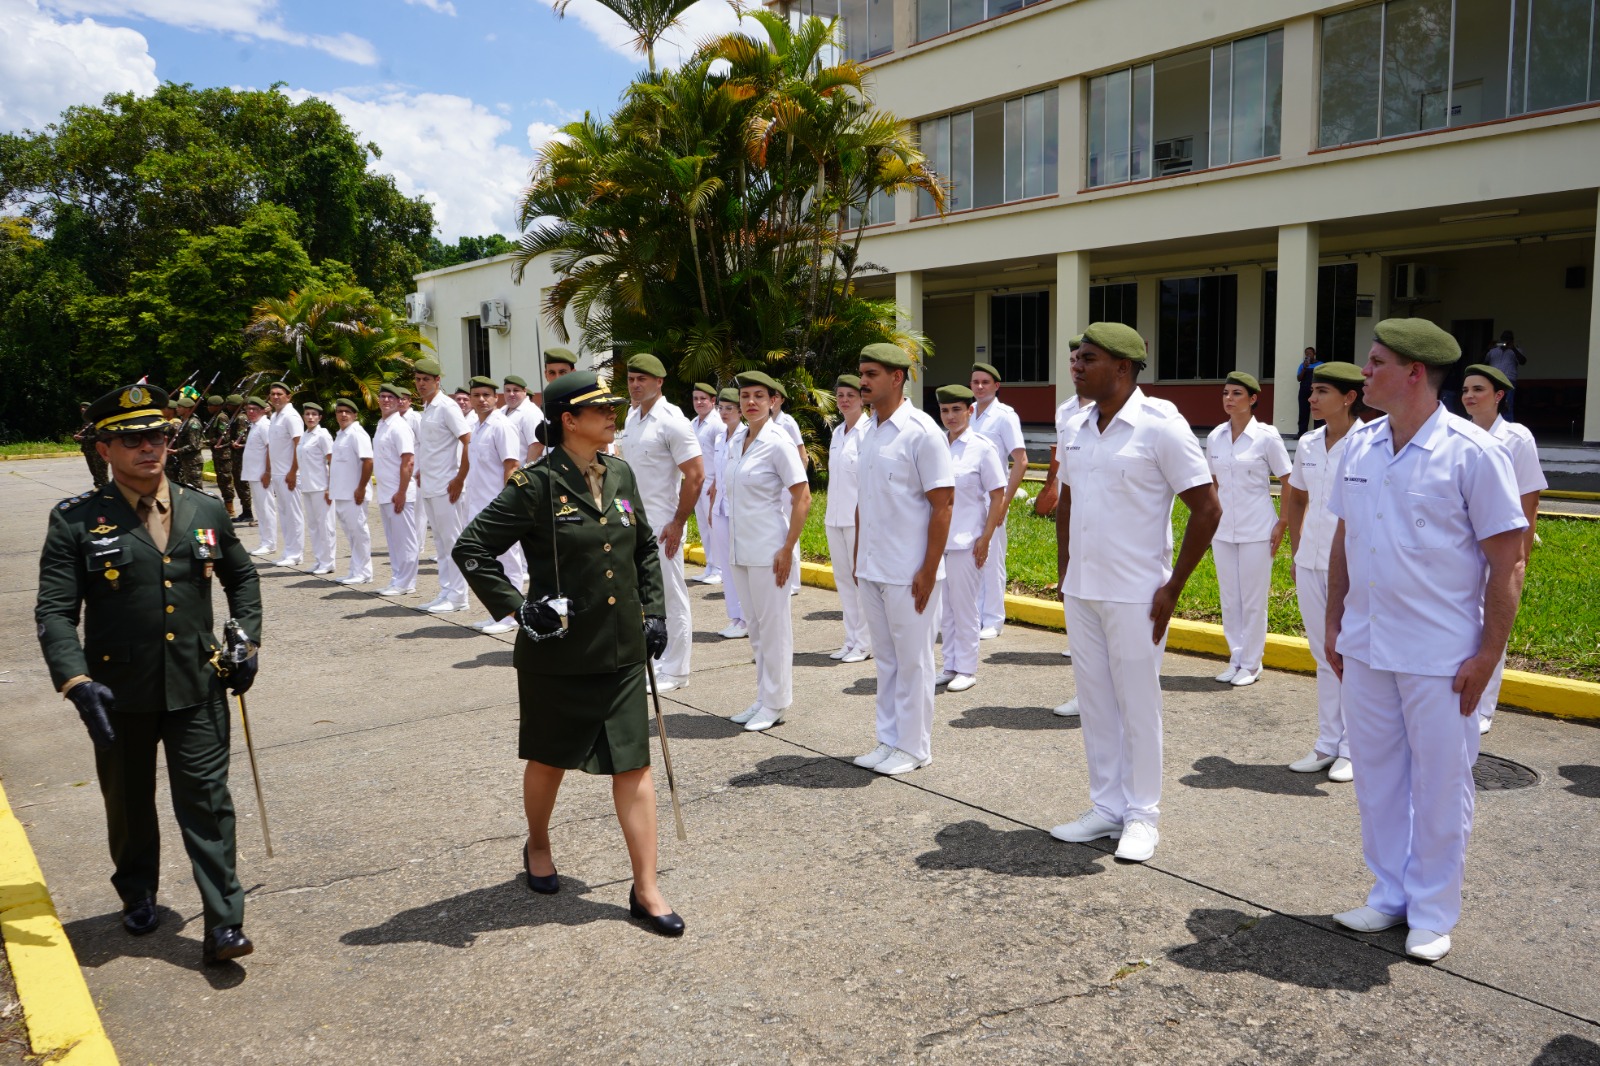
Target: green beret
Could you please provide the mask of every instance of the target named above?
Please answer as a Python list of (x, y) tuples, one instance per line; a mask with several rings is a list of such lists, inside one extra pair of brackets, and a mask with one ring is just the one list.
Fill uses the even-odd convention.
[(354, 400), (346, 397), (340, 397), (334, 401), (333, 406), (336, 408), (343, 407), (348, 409), (358, 414), (360, 409)]
[(443, 374), (440, 365), (436, 359), (424, 356), (415, 360), (413, 364), (414, 372), (434, 377), (439, 377)]
[(385, 393), (398, 397), (405, 397), (410, 395), (409, 390), (403, 386), (390, 382), (386, 382), (380, 386), (378, 392)]
[(835, 390), (842, 387), (851, 389), (859, 392), (861, 388), (861, 384), (859, 376), (852, 374), (841, 374), (836, 379), (834, 386)]
[(628, 360), (627, 367), (630, 372), (642, 373), (663, 380), (667, 375), (666, 369), (658, 357), (648, 352), (634, 355)]
[(176, 407), (187, 409), (193, 409), (196, 405), (196, 401), (192, 397), (184, 395), (178, 398), (175, 402)]
[(269, 406), (263, 398), (257, 395), (253, 395), (247, 400), (247, 405), (253, 405), (265, 409)]
[(1417, 318), (1391, 318), (1379, 322), (1374, 328), (1375, 340), (1397, 355), (1430, 366), (1449, 366), (1461, 358), (1460, 346), (1454, 337), (1437, 325), (1425, 319)]
[(1314, 383), (1319, 382), (1332, 385), (1344, 391), (1361, 388), (1365, 382), (1361, 368), (1354, 363), (1341, 361), (1328, 361), (1313, 368), (1312, 379)]
[(861, 361), (877, 363), (887, 368), (909, 371), (911, 364), (911, 356), (897, 345), (885, 342), (878, 342), (864, 346), (859, 356)]
[(225, 403), (228, 405), (239, 405), (245, 402), (244, 398), (241, 394), (233, 393), (226, 396)]
[(562, 363), (576, 367), (578, 359), (574, 353), (563, 347), (553, 347), (544, 351), (544, 363)]
[(323, 413), (322, 406), (314, 401), (307, 401), (301, 404), (302, 412), (307, 411), (316, 411), (319, 415)]
[(958, 383), (939, 387), (936, 391), (937, 401), (942, 404), (964, 403), (970, 405), (975, 401), (975, 396), (971, 389)]
[(85, 416), (100, 431), (113, 434), (141, 433), (154, 429), (164, 429), (168, 424), (161, 412), (168, 402), (168, 394), (160, 388), (144, 384), (135, 384), (117, 389), (90, 404)]
[(1076, 351), (1080, 347), (1084, 337), (1080, 334), (1069, 338), (1068, 343), (1069, 351)]
[(1473, 364), (1466, 368), (1464, 375), (1480, 375), (1489, 379), (1493, 382), (1496, 389), (1508, 392), (1514, 391), (1515, 386), (1502, 371), (1492, 366), (1481, 364)]
[(714, 399), (717, 395), (717, 391), (715, 387), (709, 384), (702, 382), (698, 382), (694, 384), (692, 391), (700, 392)]
[(458, 386), (449, 393), (453, 396), (457, 395), (470, 396), (470, 389), (466, 386)]
[(269, 384), (267, 390), (268, 393), (275, 388), (281, 389), (292, 395), (294, 390), (285, 382), (281, 381), (275, 381)]
[(528, 387), (525, 379), (517, 375), (509, 375), (503, 380), (503, 385), (513, 385), (523, 389), (526, 391)]
[(580, 407), (621, 405), (627, 402), (624, 398), (612, 394), (606, 386), (600, 383), (598, 377), (592, 371), (578, 371), (562, 376), (547, 386), (543, 394), (548, 413), (557, 413), (562, 409), (569, 410)]
[(749, 371), (738, 374), (735, 379), (736, 386), (741, 389), (747, 387), (765, 387), (770, 394), (781, 394), (782, 390), (780, 385), (772, 377), (761, 371)]
[(728, 402), (737, 404), (739, 401), (738, 390), (732, 387), (722, 389), (717, 398), (721, 402)]
[(206, 398), (206, 403), (211, 406), (220, 406), (224, 404), (224, 398), (219, 395), (211, 395)]
[(1111, 356), (1137, 362), (1144, 362), (1147, 358), (1147, 350), (1143, 339), (1137, 331), (1125, 324), (1109, 322), (1096, 322), (1086, 329), (1081, 338), (1081, 343), (1091, 344)]
[(973, 370), (986, 373), (998, 383), (1002, 382), (1003, 378), (997, 368), (991, 364), (983, 362), (975, 362), (972, 367)]
[(469, 381), (467, 387), (468, 391), (481, 387), (490, 389), (492, 391), (498, 391), (498, 387), (492, 378), (485, 376), (473, 376)]
[(1254, 376), (1242, 371), (1235, 370), (1226, 376), (1225, 383), (1238, 385), (1243, 387), (1253, 395), (1258, 395), (1261, 390), (1259, 382)]

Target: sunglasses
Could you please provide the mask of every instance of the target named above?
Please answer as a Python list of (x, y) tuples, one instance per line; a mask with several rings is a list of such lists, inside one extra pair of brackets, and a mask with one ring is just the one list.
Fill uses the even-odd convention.
[(158, 429), (135, 433), (116, 434), (114, 439), (123, 447), (129, 450), (140, 450), (146, 446), (159, 447), (165, 445), (167, 438), (166, 430)]

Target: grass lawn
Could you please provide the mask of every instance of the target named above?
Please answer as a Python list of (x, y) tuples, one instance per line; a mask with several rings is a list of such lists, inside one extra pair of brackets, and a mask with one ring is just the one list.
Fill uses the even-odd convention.
[(77, 452), (80, 446), (77, 442), (68, 438), (57, 441), (30, 441), (0, 444), (0, 455), (30, 455), (60, 452)]
[[(1600, 554), (1600, 521), (1540, 517), (1537, 528), (1542, 541), (1534, 550), (1508, 657), (1510, 667), (1591, 681), (1600, 681), (1600, 568), (1594, 561)], [(1056, 576), (1055, 522), (1033, 515), (1031, 501), (1014, 501), (1008, 520), (1009, 537), (1008, 566), (1011, 591), (1054, 600)], [(1292, 564), (1287, 537), (1275, 561), (1269, 604), (1269, 630), (1275, 633), (1304, 636), (1292, 579)], [(1208, 555), (1191, 578), (1178, 605), (1177, 616), (1198, 621), (1220, 622), (1220, 600), (1214, 565)], [(827, 494), (816, 493), (800, 543), (804, 557), (814, 561), (828, 562), (828, 548), (823, 523)], [(1174, 544), (1180, 543), (1188, 511), (1179, 503), (1174, 518)], [(1024, 482), (1024, 490), (1037, 493), (1039, 484)]]

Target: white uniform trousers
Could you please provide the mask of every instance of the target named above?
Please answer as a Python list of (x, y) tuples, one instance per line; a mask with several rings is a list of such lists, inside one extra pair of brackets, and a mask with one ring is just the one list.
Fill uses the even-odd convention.
[(690, 599), (685, 580), (684, 546), (681, 538), (676, 551), (670, 556), (658, 547), (664, 590), (668, 644), (655, 669), (657, 674), (680, 678), (687, 677), (691, 668), (693, 629)]
[(304, 519), (300, 494), (288, 487), (285, 477), (274, 475), (272, 479), (272, 492), (277, 510), (278, 528), (281, 535), (280, 557), (293, 561), (303, 559), (305, 532)]
[(1314, 749), (1326, 756), (1351, 757), (1341, 702), (1341, 681), (1325, 659), (1325, 618), (1327, 595), (1328, 571), (1295, 566), (1296, 592), (1307, 640), (1316, 665), (1318, 712), (1318, 737)]
[(1078, 599), (1066, 596), (1068, 626), (1073, 634), (1073, 666), (1089, 774), (1090, 796), (1098, 816), (1117, 823), (1136, 821), (1158, 824), (1162, 776), (1162, 702), (1160, 670), (1166, 637), (1157, 645), (1151, 642), (1150, 604)]
[(427, 541), (428, 521), (427, 511), (422, 501), (420, 487), (414, 481), (411, 495), (415, 503), (413, 522), (416, 528), (416, 540), (419, 556)]
[(982, 628), (1002, 629), (1005, 621), (1005, 597), (1008, 586), (1006, 564), (1008, 540), (1006, 525), (1003, 521), (996, 529), (991, 539), (989, 555), (981, 574), (979, 605)]
[(371, 553), (371, 540), (365, 504), (357, 504), (354, 500), (337, 500), (334, 505), (334, 512), (343, 530), (349, 547), (350, 563), (346, 576), (353, 578), (359, 583), (370, 583), (373, 579), (373, 573)]
[(853, 561), (856, 544), (856, 526), (825, 525), (825, 530), (834, 571), (835, 585), (840, 598), (844, 630), (843, 647), (871, 651), (871, 643), (863, 618), (858, 587), (853, 578)]
[(1480, 718), (1487, 720), (1492, 720), (1496, 710), (1503, 681), (1503, 674), (1506, 664), (1506, 652), (1502, 651), (1501, 655), (1478, 704), (1477, 713)]
[(935, 699), (934, 634), (940, 614), (943, 580), (937, 581), (922, 614), (915, 610), (911, 586), (863, 580), (858, 583), (860, 600), (873, 648), (877, 679), (876, 712), (877, 739), (922, 761), (931, 758), (931, 732)]
[(391, 571), (390, 587), (405, 590), (414, 590), (417, 582), (419, 560), (418, 525), (415, 515), (418, 506), (415, 500), (406, 502), (399, 515), (394, 512), (392, 499), (379, 497), (378, 508), (388, 552)]
[(1267, 603), (1271, 580), (1272, 560), (1269, 540), (1238, 543), (1212, 541), (1212, 548), (1218, 580), (1224, 633), (1230, 648), (1230, 665), (1256, 672), (1261, 669), (1267, 631)]
[(792, 679), (794, 648), (791, 605), (787, 585), (777, 586), (772, 565), (753, 567), (732, 565), (724, 575), (736, 585), (748, 628), (749, 638), (757, 669), (758, 697), (763, 708), (779, 711), (786, 710), (792, 704)]
[(519, 592), (525, 592), (528, 578), (528, 570), (525, 556), (520, 544), (514, 546), (500, 557), (508, 579)]
[(258, 477), (252, 485), (253, 514), (257, 521), (258, 549), (266, 549), (265, 554), (277, 554), (279, 541), (279, 527), (275, 492), (269, 487), (262, 486)]
[(309, 535), (315, 569), (332, 568), (336, 557), (336, 535), (334, 510), (321, 491), (299, 493), (306, 530)]
[(787, 588), (792, 593), (800, 587), (801, 581), (801, 555), (798, 541), (792, 553), (792, 563)]
[[(447, 493), (432, 497), (424, 497), (422, 504), (427, 513), (427, 520), (433, 531), (441, 596), (454, 603), (465, 604), (468, 598), (466, 582), (450, 554), (463, 527), (464, 497), (452, 504)], [(420, 549), (421, 539), (419, 535), (418, 542)]]
[(711, 531), (711, 501), (703, 494), (695, 506), (695, 513), (700, 542), (705, 558), (703, 577), (723, 574), (722, 558), (715, 553)]
[[(731, 523), (728, 515), (716, 515), (714, 519), (711, 535), (717, 557), (724, 562), (724, 577), (734, 569), (730, 559), (730, 549), (729, 538)], [(730, 622), (746, 620), (737, 590), (733, 583), (725, 580), (722, 589), (725, 601), (725, 609)]]
[(1472, 767), (1480, 749), (1477, 716), (1459, 714), (1460, 696), (1451, 690), (1453, 677), (1405, 674), (1376, 670), (1357, 658), (1345, 656), (1343, 689), (1365, 860), (1376, 879), (1366, 904), (1386, 914), (1404, 917), (1410, 927), (1448, 934), (1460, 919), (1465, 853), (1473, 821), (1475, 797)]
[(997, 561), (991, 556), (982, 569), (976, 566), (971, 548), (945, 552), (946, 579), (944, 588), (941, 625), (944, 670), (964, 675), (976, 675), (979, 657), (979, 620), (978, 602), (982, 582), (986, 580), (988, 568)]

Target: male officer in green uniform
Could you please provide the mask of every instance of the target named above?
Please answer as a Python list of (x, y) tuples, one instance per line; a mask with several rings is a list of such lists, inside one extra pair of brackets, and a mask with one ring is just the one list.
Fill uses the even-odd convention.
[(87, 421), (86, 413), (90, 405), (87, 401), (80, 403), (80, 417), (85, 420), (73, 439), (79, 443), (90, 471), (93, 484), (96, 489), (103, 487), (109, 479), (107, 464), (99, 455), (96, 449), (96, 433), (92, 422)]
[[(150, 385), (123, 386), (90, 406), (100, 453), (111, 466), (116, 483), (63, 501), (52, 510), (42, 556), (34, 619), (54, 686), (75, 705), (94, 742), (97, 773), (106, 807), (114, 886), (124, 905), (123, 925), (134, 936), (149, 933), (161, 922), (156, 902), (160, 865), (155, 793), (157, 744), (164, 745), (174, 810), (202, 899), (205, 927), (202, 960), (209, 965), (248, 954), (254, 949), (242, 932), (244, 894), (235, 871), (235, 815), (227, 783), (230, 747), (225, 685), (239, 695), (248, 690), (257, 670), (254, 650), (221, 677), (212, 611), (212, 576), (220, 579), (231, 615), (253, 646), (261, 639), (262, 609), (257, 574), (218, 499), (164, 478), (169, 429), (161, 413), (166, 394)], [(77, 634), (83, 613), (83, 642)]]
[(235, 495), (232, 471), (231, 425), (233, 414), (222, 395), (212, 395), (207, 398), (209, 418), (203, 431), (204, 440), (211, 453), (216, 482), (226, 510), (230, 517), (234, 515), (234, 499)]
[[(231, 413), (229, 424), (229, 447), (232, 453), (230, 471), (239, 470), (245, 446), (252, 426), (245, 410), (245, 400), (242, 394), (227, 395), (226, 401)], [(253, 524), (256, 518), (253, 514), (251, 488), (248, 478), (233, 477), (240, 503), (240, 524)]]
[(202, 421), (195, 413), (196, 401), (191, 396), (182, 396), (175, 402), (179, 415), (179, 424), (170, 446), (177, 463), (176, 480), (181, 484), (197, 487), (203, 485), (204, 451), (204, 430)]

